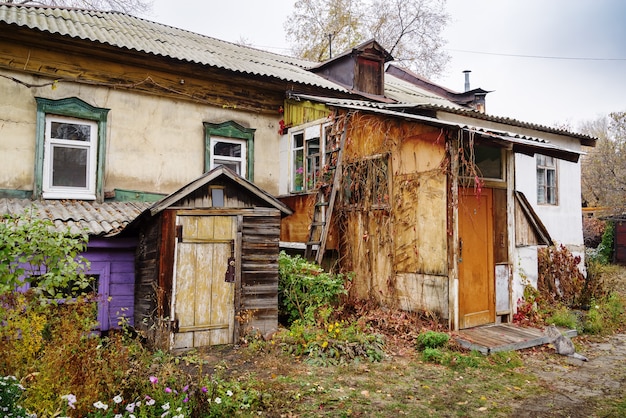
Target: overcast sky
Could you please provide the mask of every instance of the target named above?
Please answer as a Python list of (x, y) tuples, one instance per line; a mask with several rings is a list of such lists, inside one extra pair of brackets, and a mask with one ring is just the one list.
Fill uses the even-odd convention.
[[(626, 0), (447, 0), (451, 21), (445, 33), (446, 49), (452, 58), (445, 74), (433, 81), (452, 90), (463, 91), (464, 85), (463, 70), (471, 70), (471, 87), (493, 91), (487, 95), (487, 113), (551, 126), (565, 124), (575, 129), (582, 121), (594, 119), (614, 111), (626, 111)], [(257, 48), (289, 55), (289, 43), (285, 38), (284, 23), (293, 10), (294, 0), (177, 0), (154, 0), (154, 9), (148, 19), (232, 42), (244, 41)]]

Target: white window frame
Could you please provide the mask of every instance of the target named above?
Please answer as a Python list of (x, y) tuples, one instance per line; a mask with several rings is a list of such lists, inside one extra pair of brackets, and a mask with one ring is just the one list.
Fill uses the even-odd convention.
[[(536, 154), (537, 187), (537, 204), (557, 206), (559, 201), (558, 194), (558, 161), (555, 157), (550, 157), (539, 154)], [(549, 177), (548, 172), (553, 172), (552, 179), (552, 183), (549, 184)], [(551, 189), (552, 193), (552, 200), (549, 199)]]
[[(64, 117), (54, 115), (46, 114), (45, 119), (44, 150), (42, 194), (44, 198), (55, 199), (73, 199), (96, 200), (96, 179), (97, 163), (98, 141), (98, 122), (84, 119)], [(87, 150), (86, 172), (86, 187), (53, 186), (53, 166), (52, 162), (53, 154), (53, 149), (57, 147), (79, 149), (83, 149)], [(90, 142), (80, 142), (67, 139), (51, 138), (51, 125), (53, 122), (78, 124), (90, 126)]]
[[(220, 161), (229, 162), (237, 162), (240, 170), (237, 172), (241, 177), (246, 178), (247, 158), (247, 140), (218, 136), (211, 136), (210, 141), (210, 169), (213, 169), (218, 166)], [(216, 155), (214, 151), (215, 150), (215, 146), (218, 142), (241, 145), (241, 152), (239, 157), (235, 157)]]
[[(289, 142), (290, 156), (289, 171), (290, 175), (289, 182), (289, 190), (293, 193), (311, 192), (317, 189), (317, 177), (322, 168), (326, 166), (327, 162), (327, 157), (326, 146), (328, 129), (326, 128), (331, 125), (326, 118), (323, 122), (313, 122), (309, 124), (297, 127), (289, 131)], [(314, 156), (319, 157), (319, 166), (310, 170), (308, 159), (314, 155), (309, 155), (309, 144), (315, 140), (319, 141), (319, 148)], [(301, 174), (296, 172), (297, 155), (298, 151), (303, 153), (302, 164), (303, 169)], [(303, 142), (301, 147), (296, 147), (295, 141), (296, 135), (302, 135)], [(296, 184), (296, 179), (301, 178), (303, 180), (301, 185)], [(302, 175), (302, 177), (298, 177), (298, 173)]]

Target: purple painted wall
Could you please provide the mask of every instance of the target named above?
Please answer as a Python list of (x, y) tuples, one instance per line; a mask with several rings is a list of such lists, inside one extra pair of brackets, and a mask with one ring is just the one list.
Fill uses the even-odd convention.
[(133, 325), (134, 311), (135, 255), (136, 239), (92, 238), (89, 242), (87, 251), (82, 255), (91, 262), (89, 274), (98, 274), (100, 278), (99, 288), (100, 298), (98, 310), (98, 320), (102, 331), (119, 328), (120, 324), (120, 318), (125, 318), (129, 325)]
[[(98, 315), (99, 329), (103, 331), (120, 328), (120, 318), (124, 318), (130, 326), (134, 325), (134, 299), (135, 277), (135, 249), (138, 241), (133, 238), (91, 238), (88, 243), (87, 251), (82, 254), (90, 263), (90, 269), (85, 273), (99, 276), (99, 290)], [(28, 289), (30, 285), (26, 284), (17, 290), (24, 291)]]

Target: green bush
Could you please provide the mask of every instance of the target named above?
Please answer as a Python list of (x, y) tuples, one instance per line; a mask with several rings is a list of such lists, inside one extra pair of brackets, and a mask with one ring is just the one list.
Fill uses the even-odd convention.
[(348, 280), (348, 276), (340, 274), (336, 275), (324, 272), (321, 267), (298, 256), (292, 257), (281, 251), (279, 258), (279, 306), (282, 315), (286, 317), (288, 325), (296, 320), (300, 320), (309, 323), (314, 323), (316, 315), (321, 307), (334, 306), (338, 303), (340, 296), (348, 294), (343, 281)]
[(589, 310), (585, 316), (583, 323), (583, 332), (591, 334), (601, 334), (614, 332), (620, 329), (623, 325), (626, 319), (624, 301), (620, 295), (613, 292), (603, 298), (593, 301)]
[(450, 338), (448, 334), (429, 330), (423, 333), (420, 333), (417, 337), (417, 343), (419, 348), (437, 348), (444, 347), (448, 342)]
[(602, 314), (598, 306), (595, 305), (590, 308), (585, 317), (583, 325), (583, 332), (590, 334), (601, 334), (604, 329), (604, 322)]
[(561, 305), (550, 314), (546, 319), (546, 324), (549, 325), (553, 324), (558, 327), (562, 327), (572, 329), (580, 329), (580, 326), (577, 315), (572, 311), (566, 307)]
[(607, 264), (611, 263), (613, 259), (614, 239), (615, 227), (613, 222), (607, 222), (605, 228), (604, 232), (602, 236), (602, 240), (600, 244), (597, 249), (597, 261), (602, 264)]
[(380, 335), (363, 332), (356, 324), (349, 324), (344, 321), (336, 321), (320, 326), (299, 321), (295, 321), (289, 329), (277, 334), (275, 338), (284, 351), (297, 356), (304, 356), (307, 363), (323, 366), (345, 364), (362, 359), (374, 362), (381, 361), (384, 355), (384, 338)]
[(426, 347), (422, 352), (422, 358), (424, 361), (438, 364), (442, 364), (442, 363), (444, 359), (444, 354), (440, 349), (436, 348)]
[(57, 231), (52, 221), (39, 219), (34, 211), (27, 211), (19, 215), (5, 215), (0, 220), (0, 294), (12, 292), (24, 282), (34, 284), (33, 288), (44, 298), (61, 298), (87, 293), (90, 282), (84, 273), (88, 267), (88, 262), (79, 254), (86, 249), (87, 234), (73, 234), (69, 228), (64, 231)]

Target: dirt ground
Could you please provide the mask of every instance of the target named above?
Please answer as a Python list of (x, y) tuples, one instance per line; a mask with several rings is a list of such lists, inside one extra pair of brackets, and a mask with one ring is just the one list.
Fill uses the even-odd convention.
[[(578, 352), (588, 358), (587, 362), (568, 357), (557, 355), (550, 344), (521, 351), (524, 372), (537, 376), (539, 385), (544, 389), (542, 393), (529, 398), (521, 399), (511, 406), (513, 412), (509, 416), (520, 417), (609, 417), (626, 416), (626, 333), (622, 327), (622, 332), (606, 337), (596, 337), (580, 336), (574, 339)], [(273, 359), (268, 362), (268, 355), (251, 356), (242, 356), (237, 347), (223, 350), (213, 349), (203, 353), (208, 371), (221, 362), (227, 364), (232, 374), (254, 371), (261, 380), (275, 374), (282, 375), (298, 374), (302, 372), (300, 365)], [(415, 329), (415, 325), (403, 317), (395, 319), (394, 326), (398, 336), (409, 336), (393, 342), (394, 353), (385, 361), (411, 362), (415, 352), (413, 344), (414, 336), (408, 329)], [(610, 287), (626, 295), (626, 269), (620, 269)], [(378, 316), (375, 311), (371, 317)], [(378, 314), (379, 319), (386, 316)]]
[(513, 415), (519, 417), (579, 417), (616, 416), (611, 413), (602, 413), (609, 408), (607, 400), (626, 402), (626, 334), (617, 334), (600, 340), (580, 343), (580, 353), (588, 357), (589, 361), (585, 362), (567, 357), (555, 355), (553, 349), (548, 346), (528, 351), (523, 354), (525, 364), (529, 371), (536, 375), (545, 389), (542, 395), (524, 400), (516, 409)]

